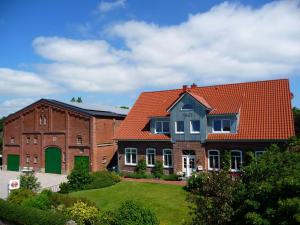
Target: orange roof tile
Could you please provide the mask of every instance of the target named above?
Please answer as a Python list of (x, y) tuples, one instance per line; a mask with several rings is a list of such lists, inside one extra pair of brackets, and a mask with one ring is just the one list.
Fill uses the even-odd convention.
[[(198, 98), (202, 103), (206, 104), (212, 108), (209, 114), (225, 114), (240, 113), (240, 118), (237, 134), (217, 134), (209, 133), (207, 139), (210, 140), (284, 140), (294, 135), (294, 130), (291, 101), (291, 95), (289, 87), (289, 83), (287, 79), (251, 82), (234, 84), (219, 85), (202, 87), (196, 87), (189, 89), (190, 93)], [(149, 130), (150, 117), (169, 116), (167, 110), (182, 94), (182, 89), (171, 90), (152, 92), (145, 92), (141, 94), (126, 118), (122, 123), (116, 135), (116, 139), (121, 140), (170, 140), (169, 136), (162, 134), (151, 134)]]

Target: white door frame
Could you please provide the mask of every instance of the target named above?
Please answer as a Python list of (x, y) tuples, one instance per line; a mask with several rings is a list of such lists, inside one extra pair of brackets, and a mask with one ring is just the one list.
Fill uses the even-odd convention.
[[(182, 171), (185, 172), (185, 176), (188, 177), (190, 177), (195, 170), (196, 172), (196, 155), (182, 155)], [(191, 169), (190, 160), (194, 160), (194, 167), (192, 168)], [(185, 167), (184, 162), (186, 158), (186, 168), (183, 167)]]

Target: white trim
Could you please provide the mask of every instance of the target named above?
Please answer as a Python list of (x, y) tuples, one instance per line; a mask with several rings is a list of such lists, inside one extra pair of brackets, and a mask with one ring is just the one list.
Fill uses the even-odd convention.
[[(156, 149), (154, 148), (147, 148), (146, 151), (146, 161), (147, 167), (154, 167), (155, 166), (156, 156)], [(154, 160), (153, 164), (149, 164), (148, 159), (148, 151), (150, 150), (154, 150)]]
[[(184, 104), (181, 108), (181, 111), (192, 111), (194, 108), (191, 104), (187, 103), (188, 104)], [(183, 109), (184, 105), (185, 107), (186, 105), (190, 105), (192, 107), (188, 109)]]
[[(231, 119), (213, 119), (212, 124), (212, 133), (231, 133)], [(225, 120), (229, 120), (230, 122), (230, 131), (224, 131), (223, 128), (223, 121)], [(215, 131), (214, 128), (214, 124), (216, 120), (220, 120), (221, 122), (221, 131)]]
[[(155, 125), (154, 132), (156, 134), (169, 134), (170, 132), (170, 121), (165, 121), (161, 120), (159, 121), (155, 121)], [(169, 129), (169, 131), (168, 132), (164, 132), (163, 125), (164, 123), (168, 123)], [(161, 130), (161, 132), (157, 132), (157, 123), (161, 123), (162, 132)]]
[[(165, 148), (167, 149), (163, 149), (163, 167), (166, 168), (173, 168), (173, 150), (171, 149)], [(171, 151), (172, 165), (170, 166), (166, 166), (165, 163), (165, 156), (164, 158), (165, 154), (166, 156), (165, 151)], [(169, 153), (168, 155), (170, 155)]]
[[(243, 162), (243, 152), (240, 150), (231, 150), (230, 155), (230, 168), (231, 172), (238, 172), (242, 170), (240, 169), (233, 169), (231, 168), (232, 164), (232, 152), (239, 152), (240, 154), (240, 166), (242, 166)], [(235, 167), (237, 167), (236, 161), (235, 163)]]
[(196, 121), (197, 122), (198, 121), (199, 123), (199, 130), (200, 128), (200, 120), (195, 120), (190, 120), (190, 134), (200, 134), (200, 130), (198, 131), (192, 131), (192, 121)]
[(183, 128), (185, 128), (184, 124), (185, 126), (184, 121), (175, 121), (175, 133), (178, 134), (183, 134), (186, 132), (182, 131), (184, 132), (180, 131), (177, 131), (177, 122), (183, 122)]
[[(138, 161), (138, 157), (137, 148), (133, 148), (130, 147), (126, 148), (125, 147), (124, 154), (125, 152), (124, 156), (125, 155), (124, 157), (125, 165), (129, 165), (136, 166)], [(129, 150), (130, 150), (130, 163), (125, 162), (127, 161), (126, 158), (126, 151)], [(132, 163), (132, 152), (134, 149), (136, 156), (136, 163)]]
[[(210, 149), (212, 150), (208, 150), (208, 170), (212, 171), (213, 170), (217, 171), (220, 170), (220, 150), (214, 149)], [(211, 168), (210, 165), (210, 152), (211, 152), (214, 151), (218, 152), (218, 168)]]

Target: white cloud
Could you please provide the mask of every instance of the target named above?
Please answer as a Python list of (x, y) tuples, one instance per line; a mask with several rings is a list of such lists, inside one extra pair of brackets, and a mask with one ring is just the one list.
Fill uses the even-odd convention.
[(6, 116), (17, 111), (34, 102), (34, 99), (30, 98), (15, 98), (17, 99), (12, 99), (4, 101), (0, 103), (0, 117), (5, 116)]
[(119, 8), (124, 8), (125, 6), (126, 0), (117, 0), (113, 1), (101, 1), (98, 6), (98, 10), (101, 12), (106, 12)]
[(58, 88), (49, 81), (40, 77), (37, 74), (28, 72), (21, 71), (4, 68), (0, 68), (0, 93), (2, 96), (7, 95), (31, 96), (50, 94), (58, 91)]

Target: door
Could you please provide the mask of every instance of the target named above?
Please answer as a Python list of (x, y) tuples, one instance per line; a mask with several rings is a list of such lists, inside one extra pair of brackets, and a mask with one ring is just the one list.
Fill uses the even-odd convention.
[(58, 148), (54, 147), (50, 147), (45, 150), (45, 171), (46, 173), (50, 173), (61, 174), (61, 150)]
[(75, 163), (74, 167), (76, 167), (78, 165), (83, 164), (81, 165), (89, 171), (89, 157), (87, 156), (75, 156), (75, 160), (74, 161)]
[(9, 155), (11, 154), (7, 155), (7, 170), (12, 171), (19, 171), (19, 155)]
[(183, 172), (185, 172), (185, 176), (188, 177), (189, 177), (193, 174), (192, 173), (196, 171), (195, 159), (195, 155), (184, 155), (183, 154), (182, 159)]

